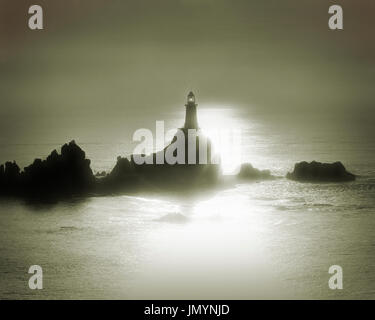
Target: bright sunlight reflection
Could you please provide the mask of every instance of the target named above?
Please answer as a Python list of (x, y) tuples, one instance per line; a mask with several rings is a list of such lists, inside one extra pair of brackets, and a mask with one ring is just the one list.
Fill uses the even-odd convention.
[(205, 135), (207, 135), (212, 141), (214, 153), (218, 154), (221, 159), (221, 165), (223, 173), (229, 175), (238, 173), (242, 158), (241, 153), (242, 136), (241, 132), (242, 128), (240, 119), (234, 116), (234, 112), (232, 108), (209, 108), (201, 107), (199, 111), (198, 119), (200, 127)]

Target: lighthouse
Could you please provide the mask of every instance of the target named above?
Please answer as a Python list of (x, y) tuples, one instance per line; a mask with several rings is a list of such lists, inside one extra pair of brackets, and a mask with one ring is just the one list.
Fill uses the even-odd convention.
[(187, 103), (185, 104), (186, 110), (184, 129), (194, 129), (198, 130), (199, 129), (198, 125), (197, 116), (197, 105), (195, 102), (195, 97), (194, 93), (190, 91), (187, 97)]

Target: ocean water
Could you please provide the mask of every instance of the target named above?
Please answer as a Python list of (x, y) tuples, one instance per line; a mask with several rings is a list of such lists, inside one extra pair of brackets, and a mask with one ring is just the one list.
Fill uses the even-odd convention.
[[(232, 115), (232, 125), (242, 128), (242, 162), (250, 162), (257, 168), (268, 169), (280, 178), (275, 180), (256, 182), (236, 181), (230, 174), (224, 187), (175, 193), (157, 192), (144, 192), (116, 196), (77, 198), (54, 204), (36, 204), (14, 199), (0, 199), (0, 299), (137, 299), (256, 299), (260, 298), (337, 299), (375, 299), (375, 169), (374, 160), (375, 142), (372, 137), (363, 138), (360, 132), (342, 132), (336, 128), (304, 130), (288, 126), (280, 127), (266, 120), (257, 122), (241, 116)], [(295, 162), (303, 160), (342, 161), (348, 170), (359, 176), (355, 182), (314, 184), (293, 182), (283, 178), (292, 169)], [(133, 146), (130, 131), (117, 141), (100, 134), (91, 140), (83, 134), (76, 139), (92, 161), (93, 171), (111, 170), (117, 156), (130, 154)], [(0, 146), (0, 162), (16, 159), (24, 167), (36, 157), (43, 157), (63, 143), (58, 137), (49, 136), (39, 143), (3, 141)], [(28, 267), (39, 264), (43, 269), (43, 290), (28, 289)], [(328, 268), (337, 264), (343, 268), (343, 290), (330, 290)], [(204, 127), (220, 123), (220, 118), (209, 121), (212, 110), (200, 116)], [(169, 127), (179, 126), (175, 118), (168, 122)]]

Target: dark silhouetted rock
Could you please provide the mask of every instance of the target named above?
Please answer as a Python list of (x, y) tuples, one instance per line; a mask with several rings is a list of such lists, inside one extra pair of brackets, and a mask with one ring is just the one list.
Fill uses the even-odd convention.
[(117, 162), (115, 166), (112, 170), (109, 176), (114, 179), (122, 179), (127, 178), (135, 174), (134, 166), (132, 164), (127, 158), (124, 158), (120, 156), (117, 158)]
[(72, 194), (85, 192), (92, 188), (95, 180), (90, 165), (90, 160), (85, 158), (85, 153), (73, 140), (68, 144), (64, 144), (61, 149), (61, 155), (59, 155), (55, 149), (44, 161), (36, 159), (33, 164), (24, 168), (23, 178), (26, 189), (34, 188), (37, 190), (42, 190), (46, 192), (51, 191), (57, 191), (64, 194)]
[[(131, 155), (131, 164), (134, 168), (137, 174), (146, 182), (154, 186), (170, 188), (183, 188), (209, 185), (216, 182), (220, 173), (220, 165), (213, 163), (212, 158), (211, 142), (199, 129), (194, 133), (190, 132), (190, 140), (188, 134), (188, 129), (179, 129), (174, 136), (170, 144), (166, 146), (163, 150), (151, 154), (145, 157), (145, 164), (140, 164), (134, 159), (140, 155)], [(179, 159), (178, 163), (167, 163), (168, 153)], [(177, 155), (177, 149), (185, 151), (180, 158)], [(164, 163), (158, 165), (157, 160), (161, 158), (164, 159)], [(189, 162), (189, 150), (194, 151), (191, 153), (190, 164)], [(202, 150), (205, 154), (199, 154)], [(180, 133), (180, 138), (177, 137)]]
[(238, 178), (257, 180), (270, 179), (274, 178), (271, 174), (269, 170), (259, 170), (255, 168), (249, 163), (245, 163), (241, 165), (240, 171), (238, 174)]
[(109, 174), (102, 178), (97, 180), (97, 191), (101, 194), (106, 194), (114, 192), (126, 191), (131, 190), (135, 190), (139, 185), (140, 181), (140, 177), (138, 176), (132, 163), (126, 158), (119, 156), (115, 166)]
[(57, 197), (68, 195), (85, 193), (93, 189), (95, 183), (95, 179), (90, 167), (90, 160), (85, 158), (85, 153), (73, 140), (69, 143), (62, 146), (60, 156), (55, 149), (45, 160), (37, 159), (30, 165), (24, 168), (24, 171), (20, 173), (19, 167), (14, 163), (6, 162), (4, 170), (0, 168), (0, 183), (2, 194), (6, 194), (26, 196), (35, 196), (41, 198), (46, 198), (52, 195)]
[(0, 194), (13, 194), (17, 189), (20, 183), (21, 178), (19, 165), (17, 165), (15, 161), (11, 162), (6, 162), (5, 165), (1, 165), (0, 168)]
[(287, 178), (292, 180), (310, 182), (338, 182), (351, 181), (355, 180), (355, 175), (351, 173), (347, 172), (345, 168), (341, 162), (327, 163), (322, 163), (314, 161), (310, 163), (304, 161), (299, 163), (295, 164), (294, 171), (287, 174)]

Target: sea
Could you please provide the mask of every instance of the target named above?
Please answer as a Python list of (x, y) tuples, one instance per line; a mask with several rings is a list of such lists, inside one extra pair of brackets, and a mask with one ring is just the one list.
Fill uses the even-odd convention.
[[(78, 197), (55, 203), (32, 203), (19, 199), (0, 198), (0, 299), (349, 299), (375, 299), (375, 136), (363, 134), (364, 130), (353, 130), (348, 126), (331, 125), (330, 121), (285, 121), (272, 116), (260, 118), (237, 112), (229, 108), (207, 108), (198, 114), (202, 128), (241, 128), (241, 162), (250, 162), (255, 168), (270, 170), (277, 178), (273, 180), (257, 181), (238, 180), (228, 171), (224, 177), (228, 181), (224, 186), (195, 190), (169, 191), (157, 190), (117, 195)], [(166, 119), (143, 119), (101, 120), (102, 129), (86, 130), (72, 122), (70, 126), (56, 130), (57, 126), (42, 128), (35, 124), (34, 129), (15, 139), (0, 139), (0, 163), (15, 159), (21, 168), (31, 163), (34, 158), (45, 158), (54, 149), (59, 150), (62, 144), (72, 139), (84, 150), (94, 172), (110, 171), (116, 163), (117, 156), (130, 156), (135, 145), (132, 136), (136, 127), (155, 129), (154, 120), (165, 120), (168, 130), (182, 125), (180, 114)], [(347, 170), (357, 175), (356, 181), (344, 183), (301, 183), (285, 179), (286, 172), (292, 171), (296, 162), (313, 160), (328, 162), (341, 161)], [(40, 265), (43, 271), (43, 289), (31, 290), (28, 283), (31, 276), (28, 272), (31, 265)], [(332, 289), (329, 285), (331, 266), (339, 266), (342, 271), (342, 289)], [(229, 157), (228, 169), (234, 169)], [(230, 154), (228, 148), (217, 149)]]

